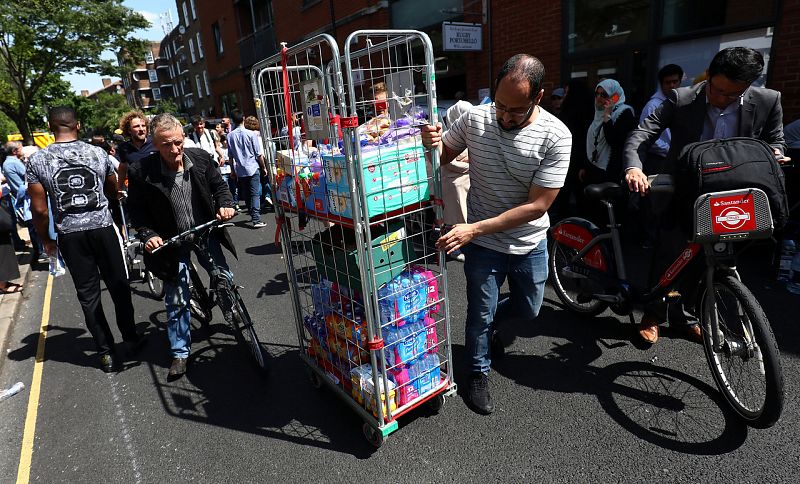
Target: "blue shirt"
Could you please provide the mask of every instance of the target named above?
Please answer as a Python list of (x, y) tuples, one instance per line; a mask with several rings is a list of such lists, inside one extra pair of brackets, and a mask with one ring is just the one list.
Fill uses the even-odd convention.
[(713, 139), (723, 139), (735, 137), (739, 135), (739, 129), (740, 109), (743, 97), (739, 97), (736, 101), (730, 103), (725, 109), (721, 109), (714, 106), (707, 102), (707, 111), (701, 141)]
[(152, 139), (148, 137), (143, 145), (138, 149), (133, 143), (129, 141), (121, 143), (117, 148), (117, 157), (120, 162), (130, 164), (142, 159), (155, 152), (157, 152), (152, 143)]
[(25, 178), (26, 168), (23, 162), (13, 155), (9, 155), (3, 163), (2, 168), (3, 173), (6, 178), (12, 198), (16, 200), (19, 189), (26, 184)]
[(257, 173), (260, 167), (258, 156), (263, 156), (264, 152), (257, 132), (245, 129), (244, 126), (240, 126), (228, 135), (228, 154), (233, 163), (237, 177), (247, 177), (252, 176)]
[[(666, 157), (670, 147), (671, 141), (671, 133), (668, 127), (663, 131), (661, 135), (651, 147), (649, 151), (651, 153), (662, 157)], [(640, 117), (640, 123), (658, 108), (667, 98), (659, 88), (653, 95), (644, 107)]]

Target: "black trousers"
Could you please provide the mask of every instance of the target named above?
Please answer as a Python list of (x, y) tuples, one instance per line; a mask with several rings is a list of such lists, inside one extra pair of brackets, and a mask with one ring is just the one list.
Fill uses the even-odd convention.
[(114, 303), (116, 322), (124, 341), (135, 341), (137, 336), (135, 326), (131, 293), (119, 237), (114, 227), (108, 227), (59, 235), (58, 244), (66, 265), (70, 272), (85, 319), (86, 325), (93, 337), (99, 354), (105, 354), (113, 351), (114, 339), (102, 307), (100, 281), (101, 277)]

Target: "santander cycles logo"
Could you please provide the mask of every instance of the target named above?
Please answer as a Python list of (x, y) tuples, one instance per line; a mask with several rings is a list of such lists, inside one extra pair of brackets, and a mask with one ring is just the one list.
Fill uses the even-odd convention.
[(712, 226), (713, 233), (723, 233), (751, 231), (756, 229), (756, 225), (753, 198), (752, 194), (748, 194), (714, 198), (713, 196), (709, 201), (711, 206)]

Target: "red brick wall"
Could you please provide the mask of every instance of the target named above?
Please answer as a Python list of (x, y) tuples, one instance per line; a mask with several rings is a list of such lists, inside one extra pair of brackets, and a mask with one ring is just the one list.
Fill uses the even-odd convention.
[(507, 59), (515, 54), (524, 53), (538, 57), (544, 64), (546, 71), (544, 86), (547, 100), (551, 89), (560, 83), (561, 59), (561, 2), (535, 2), (535, 11), (532, 3), (525, 0), (492, 1), (492, 37), (490, 45), (488, 30), (488, 25), (483, 28), (483, 52), (466, 55), (467, 71), (467, 94), (470, 99), (477, 97), (478, 88), (493, 87), (489, 85), (488, 58), (488, 50), (491, 44), (493, 50), (492, 75), (495, 76)]
[(800, 118), (800, 1), (794, 0), (785, 0), (776, 30), (771, 55), (771, 63), (768, 83), (768, 87), (782, 92), (782, 104), (784, 112), (784, 122), (787, 123)]
[[(331, 23), (330, 0), (323, 0), (303, 10), (302, 1), (296, 0), (275, 0), (272, 5), (276, 28), (276, 41), (281, 42), (286, 42), (291, 45), (304, 37), (309, 33), (328, 27)], [(336, 27), (336, 37), (340, 45), (353, 30), (372, 28), (388, 28), (388, 8), (383, 8), (366, 17), (360, 17), (346, 23), (341, 23), (343, 19), (367, 8), (376, 6), (379, 2), (375, 0), (348, 0), (347, 2), (334, 0), (334, 14), (337, 22)]]

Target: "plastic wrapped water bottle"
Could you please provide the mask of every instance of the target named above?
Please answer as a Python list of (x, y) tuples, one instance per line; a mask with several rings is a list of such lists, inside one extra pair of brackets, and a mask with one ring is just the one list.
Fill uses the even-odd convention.
[(54, 277), (58, 277), (63, 275), (66, 273), (63, 261), (61, 258), (60, 252), (57, 251), (56, 255), (49, 256), (49, 273)]
[(794, 294), (800, 294), (800, 252), (796, 252), (792, 260), (791, 265), (791, 272), (789, 280), (787, 283), (787, 290)]
[(785, 239), (782, 243), (779, 264), (778, 277), (778, 281), (785, 282), (789, 281), (791, 276), (791, 267), (796, 250), (796, 244), (794, 240), (790, 239)]
[(12, 386), (7, 389), (0, 391), (0, 401), (10, 397), (18, 393), (26, 387), (22, 382), (17, 382)]

